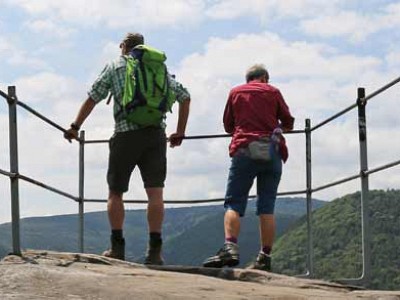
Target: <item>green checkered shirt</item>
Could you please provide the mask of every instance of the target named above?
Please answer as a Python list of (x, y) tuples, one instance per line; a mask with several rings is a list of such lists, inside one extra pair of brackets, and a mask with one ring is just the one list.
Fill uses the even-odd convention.
[[(141, 128), (138, 125), (129, 123), (124, 119), (120, 120), (115, 116), (120, 112), (125, 82), (126, 60), (122, 55), (118, 59), (106, 65), (105, 67), (93, 84), (88, 94), (95, 102), (97, 104), (106, 98), (110, 92), (114, 100), (114, 108), (115, 132), (122, 132), (134, 130)], [(186, 88), (185, 88), (171, 76), (168, 77), (171, 83), (171, 87), (174, 91), (176, 96), (176, 100), (180, 103), (186, 100), (190, 99), (190, 95)], [(162, 121), (160, 126), (164, 128), (166, 127), (165, 121)]]

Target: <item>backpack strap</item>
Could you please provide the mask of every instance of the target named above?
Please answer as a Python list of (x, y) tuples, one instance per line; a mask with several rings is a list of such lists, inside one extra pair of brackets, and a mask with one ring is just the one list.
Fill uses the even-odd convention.
[(165, 67), (165, 72), (164, 85), (161, 89), (161, 91), (165, 91), (162, 101), (160, 103), (159, 109), (162, 111), (166, 112), (167, 110), (167, 104), (170, 91), (169, 90), (170, 86), (169, 81), (168, 74), (166, 66)]

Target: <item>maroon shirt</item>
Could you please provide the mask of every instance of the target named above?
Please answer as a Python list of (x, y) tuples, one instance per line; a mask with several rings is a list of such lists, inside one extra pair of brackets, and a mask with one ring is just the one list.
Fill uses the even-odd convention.
[[(282, 96), (279, 90), (269, 84), (255, 80), (248, 83), (233, 88), (230, 92), (225, 109), (223, 119), (225, 131), (233, 135), (229, 148), (229, 153), (232, 157), (238, 149), (242, 147), (246, 147), (249, 143), (262, 137), (270, 136), (275, 128), (279, 127), (289, 130), (293, 129), (294, 118), (290, 114), (289, 109)], [(287, 161), (288, 153), (284, 138), (281, 137), (280, 152), (283, 161)]]

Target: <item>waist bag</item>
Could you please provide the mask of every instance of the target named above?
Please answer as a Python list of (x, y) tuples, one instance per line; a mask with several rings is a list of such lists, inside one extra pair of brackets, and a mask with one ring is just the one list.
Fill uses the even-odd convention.
[(251, 159), (265, 161), (270, 161), (272, 158), (272, 151), (274, 151), (274, 146), (271, 142), (271, 141), (268, 137), (264, 137), (250, 143), (249, 142), (248, 149), (248, 155)]

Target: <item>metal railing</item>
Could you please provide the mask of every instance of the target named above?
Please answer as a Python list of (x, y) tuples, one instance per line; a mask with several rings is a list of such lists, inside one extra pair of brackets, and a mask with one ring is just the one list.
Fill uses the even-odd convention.
[[(357, 101), (352, 105), (312, 127), (310, 119), (305, 119), (305, 130), (294, 130), (285, 134), (305, 134), (306, 162), (306, 185), (305, 190), (281, 192), (277, 196), (306, 194), (307, 230), (307, 250), (306, 273), (301, 276), (311, 278), (315, 277), (312, 226), (312, 194), (319, 191), (360, 178), (361, 188), (362, 247), (363, 269), (360, 277), (352, 279), (342, 279), (341, 282), (350, 283), (359, 283), (363, 284), (369, 281), (371, 273), (370, 237), (368, 213), (369, 209), (368, 195), (369, 187), (368, 175), (399, 165), (400, 160), (383, 165), (372, 169), (368, 169), (368, 162), (366, 122), (366, 107), (367, 101), (380, 94), (400, 82), (400, 77), (365, 97), (365, 88), (359, 88)], [(312, 187), (312, 173), (311, 138), (313, 132), (357, 107), (358, 109), (358, 123), (360, 158), (360, 170), (357, 174), (316, 187)], [(0, 169), (0, 174), (9, 177), (11, 186), (12, 240), (14, 254), (21, 255), (20, 234), (19, 189), (19, 179), (43, 188), (70, 199), (78, 203), (79, 207), (79, 251), (84, 253), (84, 203), (107, 202), (107, 199), (89, 199), (84, 197), (84, 164), (85, 144), (91, 144), (108, 143), (108, 140), (85, 140), (85, 132), (81, 130), (77, 140), (79, 144), (79, 195), (75, 196), (19, 173), (18, 159), (17, 126), (17, 105), (53, 127), (65, 133), (66, 129), (52, 121), (17, 99), (15, 87), (9, 86), (7, 94), (0, 90), (0, 96), (6, 99), (9, 107), (9, 134), (10, 156), (10, 171)], [(181, 201), (177, 200), (165, 200), (165, 204), (196, 204), (222, 202), (223, 198)], [(188, 136), (184, 138), (188, 140), (195, 139), (225, 138), (231, 136), (227, 134), (218, 134), (216, 135), (208, 135)], [(147, 203), (147, 200), (124, 200), (125, 203)], [(248, 198), (257, 197), (253, 195)]]

